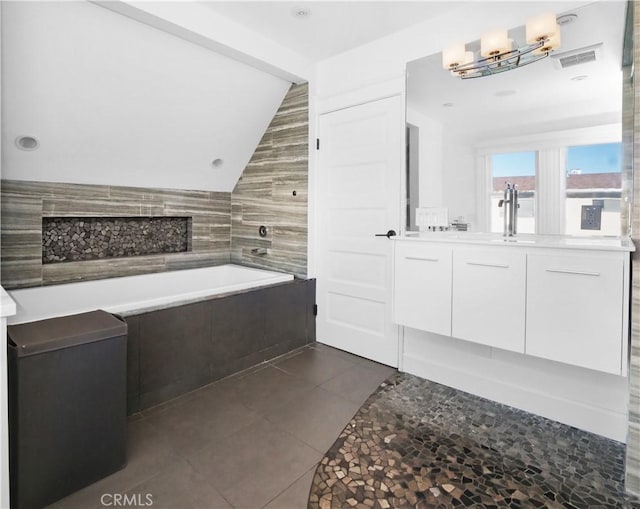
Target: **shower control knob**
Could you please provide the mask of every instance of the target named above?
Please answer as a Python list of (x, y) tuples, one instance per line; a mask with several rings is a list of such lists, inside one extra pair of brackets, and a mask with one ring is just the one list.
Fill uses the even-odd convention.
[(266, 226), (262, 225), (258, 228), (258, 232), (260, 236), (261, 237), (266, 237), (268, 231)]

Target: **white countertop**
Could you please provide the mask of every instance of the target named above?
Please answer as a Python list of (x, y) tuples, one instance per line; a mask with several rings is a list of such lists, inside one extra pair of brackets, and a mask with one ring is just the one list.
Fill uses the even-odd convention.
[(461, 232), (408, 232), (404, 235), (392, 237), (394, 240), (426, 242), (445, 242), (467, 244), (476, 244), (497, 246), (555, 248), (606, 251), (616, 251), (631, 252), (635, 251), (635, 247), (630, 237), (602, 236), (583, 237), (563, 235), (551, 235), (519, 234), (513, 237), (505, 237), (499, 233)]
[(16, 314), (16, 304), (6, 291), (0, 285), (0, 318), (6, 318), (4, 317), (12, 316)]

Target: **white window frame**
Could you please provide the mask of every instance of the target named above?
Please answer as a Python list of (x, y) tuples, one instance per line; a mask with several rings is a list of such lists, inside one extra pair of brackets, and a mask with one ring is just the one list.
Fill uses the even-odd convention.
[(622, 123), (615, 123), (591, 127), (561, 131), (557, 131), (486, 142), (475, 146), (478, 179), (477, 194), (477, 209), (478, 225), (480, 230), (491, 231), (490, 197), (492, 190), (492, 177), (491, 158), (493, 154), (522, 152), (536, 152), (536, 212), (535, 229), (537, 234), (565, 234), (566, 164), (567, 148), (572, 146), (622, 142)]

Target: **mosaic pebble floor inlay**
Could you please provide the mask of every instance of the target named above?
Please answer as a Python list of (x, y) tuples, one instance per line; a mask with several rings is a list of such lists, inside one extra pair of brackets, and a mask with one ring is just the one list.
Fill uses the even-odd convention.
[(624, 494), (624, 444), (407, 374), (399, 373), (390, 376), (362, 406), (318, 465), (311, 488), (308, 508), (313, 509), (353, 508), (360, 509), (475, 507), (480, 508), (516, 507), (529, 508), (640, 508), (640, 501)]

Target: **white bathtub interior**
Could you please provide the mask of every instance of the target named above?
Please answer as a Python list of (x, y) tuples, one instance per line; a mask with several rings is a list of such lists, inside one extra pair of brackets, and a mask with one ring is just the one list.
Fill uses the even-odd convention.
[(17, 324), (100, 309), (110, 312), (126, 315), (148, 311), (195, 301), (212, 296), (245, 290), (293, 280), (293, 275), (229, 264), (219, 266), (131, 276), (14, 290), (9, 292), (17, 307), (16, 315), (8, 319), (8, 324)]

